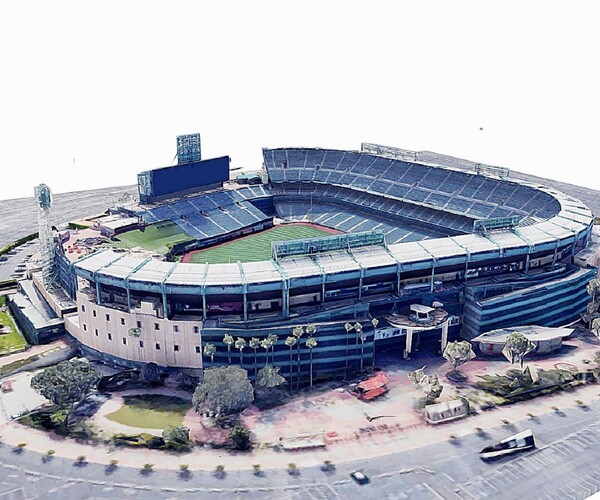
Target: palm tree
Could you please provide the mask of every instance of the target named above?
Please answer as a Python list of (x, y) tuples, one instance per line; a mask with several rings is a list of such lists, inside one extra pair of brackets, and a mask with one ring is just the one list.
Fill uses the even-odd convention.
[(373, 326), (374, 330), (373, 334), (373, 338), (372, 357), (372, 366), (374, 366), (375, 354), (375, 332), (378, 325), (380, 321), (376, 318), (372, 318), (371, 322)]
[(265, 349), (266, 353), (266, 358), (265, 365), (268, 364), (268, 354), (269, 350), (272, 346), (272, 340), (267, 337), (261, 341), (261, 347)]
[(312, 349), (317, 346), (318, 343), (317, 340), (312, 337), (309, 337), (306, 342), (306, 347), (310, 348), (309, 349), (310, 357), (310, 390), (312, 390), (313, 380), (313, 363), (312, 361), (313, 353)]
[(290, 355), (289, 372), (289, 376), (290, 390), (292, 390), (293, 383), (292, 382), (293, 377), (292, 362), (292, 351), (298, 340), (295, 336), (288, 336), (285, 341), (285, 343), (290, 349)]
[[(357, 321), (353, 327), (356, 333), (356, 347), (355, 352), (358, 352), (358, 342), (360, 337), (363, 330), (362, 324), (358, 322)], [(361, 372), (362, 370), (362, 357), (361, 359)]]
[(304, 333), (304, 328), (301, 326), (297, 326), (293, 328), (292, 334), (297, 338), (297, 389), (299, 389), (300, 379), (300, 340)]
[(253, 336), (249, 342), (249, 346), (254, 350), (254, 364), (255, 378), (257, 374), (257, 349), (261, 346), (261, 342), (259, 338)]
[(346, 338), (346, 342), (345, 363), (345, 377), (343, 378), (347, 379), (348, 363), (349, 338), (349, 334), (351, 330), (353, 330), (354, 327), (348, 322), (344, 323), (344, 327), (347, 333)]
[(209, 356), (211, 360), (211, 363), (214, 362), (214, 355), (216, 352), (216, 347), (215, 345), (211, 343), (206, 343), (208, 344), (205, 344), (203, 352), (205, 356)]
[(317, 333), (317, 328), (315, 324), (307, 324), (305, 328), (305, 332), (308, 336), (312, 336)]
[(272, 355), (272, 359), (271, 361), (273, 365), (275, 364), (274, 355), (274, 347), (278, 340), (278, 336), (274, 334), (268, 334), (267, 338), (270, 340), (271, 344)]
[(229, 334), (225, 334), (223, 338), (223, 343), (227, 346), (228, 352), (228, 363), (230, 366), (231, 362), (231, 348), (234, 344), (234, 340), (233, 336)]
[(364, 351), (364, 342), (366, 338), (366, 335), (361, 329), (358, 335), (360, 339), (361, 343), (361, 353), (360, 370), (361, 374), (363, 371)]
[(238, 337), (238, 338), (235, 342), (235, 346), (240, 352), (240, 365), (243, 369), (243, 352), (242, 352), (246, 345), (246, 340), (242, 338)]

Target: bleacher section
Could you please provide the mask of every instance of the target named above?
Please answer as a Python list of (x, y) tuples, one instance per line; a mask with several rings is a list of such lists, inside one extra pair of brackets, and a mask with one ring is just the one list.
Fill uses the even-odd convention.
[(160, 222), (166, 220), (171, 220), (179, 226), (189, 235), (200, 240), (211, 239), (268, 222), (272, 219), (252, 204), (254, 200), (271, 196), (270, 190), (261, 185), (234, 190), (223, 190), (187, 198), (152, 208), (141, 210), (138, 214), (148, 223)]
[[(342, 187), (354, 192), (354, 196), (359, 196), (357, 192), (377, 196), (384, 210), (398, 213), (408, 211), (407, 207), (400, 208), (400, 203), (420, 207), (410, 216), (418, 221), (440, 226), (439, 219), (448, 220), (444, 212), (471, 219), (470, 224), (453, 222), (449, 229), (459, 232), (469, 232), (473, 220), (497, 217), (521, 216), (525, 224), (551, 218), (560, 211), (560, 203), (549, 194), (525, 185), (479, 175), (474, 173), (414, 163), (356, 152), (298, 148), (294, 149), (266, 149), (262, 152), (272, 185), (280, 187), (278, 193), (282, 195), (281, 187), (295, 194), (297, 184)], [(393, 207), (382, 198), (382, 194), (389, 199), (395, 199), (397, 203)], [(438, 212), (437, 218), (430, 213), (421, 213), (431, 208)], [(342, 196), (338, 193), (334, 197), (348, 201), (350, 194)], [(370, 198), (371, 208), (378, 203)]]

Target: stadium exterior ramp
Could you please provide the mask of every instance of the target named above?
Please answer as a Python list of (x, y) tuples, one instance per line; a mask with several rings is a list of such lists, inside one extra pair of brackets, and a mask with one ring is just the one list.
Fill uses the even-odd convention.
[[(109, 250), (98, 251), (76, 261), (69, 270), (78, 277), (77, 301), (79, 313), (66, 321), (67, 329), (87, 351), (110, 362), (134, 366), (152, 361), (164, 367), (202, 369), (202, 350), (207, 341), (216, 343), (215, 365), (227, 363), (229, 354), (221, 339), (228, 331), (247, 340), (273, 332), (278, 338), (274, 351), (275, 362), (286, 376), (296, 369), (289, 362), (289, 350), (283, 341), (295, 325), (316, 322), (319, 344), (313, 350), (315, 375), (357, 368), (360, 357), (368, 365), (372, 360), (374, 329), (365, 328), (366, 341), (360, 345), (356, 334), (343, 329), (347, 321), (364, 323), (391, 307), (435, 299), (441, 282), (462, 315), (459, 297), (471, 281), (509, 273), (530, 278), (533, 287), (537, 276), (552, 271), (587, 245), (593, 222), (592, 213), (577, 200), (542, 186), (352, 151), (293, 148), (263, 151), (276, 209), (280, 210), (302, 198), (315, 205), (328, 192), (328, 201), (352, 210), (369, 202), (369, 213), (392, 219), (395, 226), (415, 224), (444, 237), (426, 236), (420, 240), (389, 243), (380, 231), (364, 232), (366, 245), (350, 246), (346, 234), (297, 244), (299, 252), (276, 251), (270, 261), (211, 265), (165, 262)], [(569, 306), (569, 297), (564, 295), (551, 304), (565, 314), (551, 319), (558, 322), (580, 313), (581, 302)], [(308, 374), (308, 351), (302, 342), (302, 374)], [(499, 220), (510, 220), (513, 224), (498, 228)], [(200, 197), (192, 203), (198, 206), (209, 201)], [(243, 365), (252, 372), (252, 357)], [(577, 287), (585, 286), (580, 272)], [(477, 332), (488, 325), (478, 324), (474, 328)], [(158, 219), (169, 213), (153, 212)]]

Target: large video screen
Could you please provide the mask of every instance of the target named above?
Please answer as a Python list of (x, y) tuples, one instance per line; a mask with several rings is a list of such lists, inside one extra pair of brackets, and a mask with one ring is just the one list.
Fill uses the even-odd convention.
[(154, 199), (163, 198), (180, 193), (192, 192), (196, 189), (219, 184), (229, 179), (229, 170), (230, 160), (228, 156), (157, 169), (140, 173), (137, 178), (141, 202), (150, 202)]

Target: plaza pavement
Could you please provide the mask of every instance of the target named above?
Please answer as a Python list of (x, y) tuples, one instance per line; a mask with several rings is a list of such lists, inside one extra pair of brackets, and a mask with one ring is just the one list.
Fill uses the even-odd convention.
[[(453, 388), (443, 379), (450, 366), (437, 356), (426, 359), (418, 354), (407, 364), (400, 360), (396, 365), (401, 368), (388, 370), (390, 391), (384, 398), (368, 403), (360, 401), (346, 391), (332, 390), (298, 396), (285, 406), (264, 411), (251, 407), (242, 413), (242, 420), (253, 432), (253, 438), (260, 444), (250, 453), (237, 453), (206, 447), (187, 453), (175, 454), (154, 450), (114, 447), (106, 445), (89, 446), (22, 426), (13, 421), (0, 427), (3, 442), (10, 447), (27, 442), (26, 449), (44, 453), (49, 449), (57, 450), (55, 455), (71, 459), (84, 454), (87, 460), (107, 465), (112, 458), (118, 460), (120, 465), (139, 469), (147, 462), (158, 468), (177, 470), (182, 463), (188, 464), (191, 470), (212, 471), (220, 463), (228, 470), (251, 470), (253, 464), (260, 464), (263, 469), (285, 469), (291, 461), (301, 468), (320, 466), (326, 459), (338, 464), (359, 459), (371, 459), (436, 444), (447, 443), (452, 434), (460, 438), (473, 434), (477, 426), (485, 431), (505, 426), (507, 436), (515, 432), (512, 423), (528, 419), (527, 414), (544, 415), (558, 412), (554, 409), (580, 411), (576, 399), (591, 404), (598, 400), (599, 387), (594, 384), (516, 404), (504, 406), (456, 421), (436, 426), (428, 426), (413, 405), (422, 395), (413, 388), (406, 376), (406, 371), (427, 363), (432, 371), (438, 373), (445, 388), (441, 400), (446, 400), (457, 394), (466, 393), (468, 389)], [(558, 356), (528, 359), (526, 363), (531, 369), (552, 368), (557, 363), (569, 363), (581, 369), (593, 367), (582, 360), (593, 360), (600, 345), (597, 339), (589, 334), (565, 341), (565, 346)], [(292, 452), (276, 450), (264, 445), (277, 442), (279, 437), (322, 430), (329, 434), (326, 448)], [(472, 381), (482, 373), (502, 373), (513, 367), (503, 359), (479, 357), (459, 368)], [(106, 408), (100, 410), (93, 423), (107, 425), (109, 432), (141, 432), (149, 429), (127, 427), (107, 420), (103, 415), (118, 408), (118, 397), (133, 392), (129, 391), (106, 403)], [(191, 409), (183, 423), (191, 428), (191, 435), (210, 437), (211, 431)], [(164, 387), (151, 392), (178, 395), (172, 387)], [(391, 415), (368, 423), (365, 416)]]

